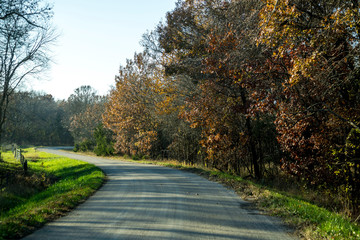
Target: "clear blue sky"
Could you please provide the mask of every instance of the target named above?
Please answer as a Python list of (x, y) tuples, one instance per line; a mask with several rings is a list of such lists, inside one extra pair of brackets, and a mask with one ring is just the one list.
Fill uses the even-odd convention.
[(117, 74), (120, 65), (124, 65), (127, 59), (132, 58), (135, 52), (141, 52), (142, 48), (139, 43), (143, 34), (148, 30), (153, 30), (161, 20), (165, 21), (166, 12), (174, 9), (176, 0), (52, 0), (54, 4), (54, 14), (53, 22), (60, 34), (59, 39), (53, 49), (54, 61), (55, 61), (45, 79), (31, 84), (33, 90), (42, 91), (51, 94), (57, 99), (66, 99), (78, 87), (85, 85), (90, 85), (97, 90), (99, 94), (106, 94), (114, 83), (114, 78)]

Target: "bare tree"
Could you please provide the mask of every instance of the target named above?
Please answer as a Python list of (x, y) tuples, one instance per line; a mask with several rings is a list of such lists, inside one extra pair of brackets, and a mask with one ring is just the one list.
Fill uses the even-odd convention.
[(54, 28), (50, 26), (49, 22), (52, 17), (52, 8), (41, 0), (0, 0), (0, 141), (1, 139), (2, 128), (6, 118), (6, 112), (9, 101), (9, 97), (24, 79), (37, 75), (48, 67), (49, 60), (49, 46), (56, 40), (56, 35), (54, 32)]

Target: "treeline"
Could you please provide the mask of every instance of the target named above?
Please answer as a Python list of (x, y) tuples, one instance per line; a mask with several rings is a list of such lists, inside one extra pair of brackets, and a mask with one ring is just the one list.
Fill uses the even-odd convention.
[(34, 145), (69, 145), (73, 143), (72, 137), (67, 129), (63, 126), (62, 121), (65, 116), (65, 112), (61, 107), (59, 102), (56, 102), (52, 96), (47, 94), (42, 94), (34, 92), (23, 92), (15, 92), (11, 95), (6, 115), (6, 120), (4, 126), (4, 130), (2, 133), (2, 143), (15, 143), (23, 145), (31, 144)]
[(75, 90), (67, 100), (56, 101), (51, 95), (44, 93), (22, 91), (14, 92), (9, 99), (9, 103), (6, 114), (6, 119), (2, 136), (2, 143), (16, 143), (22, 145), (43, 145), (47, 146), (70, 145), (74, 145), (74, 143), (81, 143), (88, 140), (93, 145), (94, 134), (95, 128), (101, 124), (101, 115), (104, 110), (104, 105), (106, 97), (97, 95), (96, 90), (89, 86), (81, 86)]
[(359, 44), (360, 18), (358, 1), (246, 0), (227, 1), (223, 0), (180, 0), (173, 11), (166, 14), (166, 22), (159, 24), (155, 30), (144, 35), (142, 42), (145, 49), (143, 53), (137, 54), (122, 67), (116, 79), (116, 87), (110, 94), (103, 118), (103, 125), (114, 133), (114, 150), (119, 153), (141, 157), (145, 156), (174, 158), (191, 163), (201, 163), (210, 167), (257, 179), (261, 179), (279, 176), (279, 169), (295, 177), (309, 187), (341, 196), (353, 216), (359, 215), (360, 193), (360, 144)]

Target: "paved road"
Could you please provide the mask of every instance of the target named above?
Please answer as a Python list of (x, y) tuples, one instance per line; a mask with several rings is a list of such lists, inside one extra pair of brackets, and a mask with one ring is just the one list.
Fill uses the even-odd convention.
[(108, 175), (108, 182), (95, 194), (68, 215), (47, 225), (24, 239), (75, 239), (79, 240), (116, 239), (240, 239), (248, 240), (261, 239), (294, 239), (280, 223), (274, 218), (262, 215), (256, 211), (249, 208), (249, 204), (241, 199), (232, 191), (225, 188), (221, 185), (207, 180), (194, 174), (164, 167), (131, 163), (79, 155), (68, 152), (51, 149), (46, 149), (45, 151), (95, 164), (101, 168)]

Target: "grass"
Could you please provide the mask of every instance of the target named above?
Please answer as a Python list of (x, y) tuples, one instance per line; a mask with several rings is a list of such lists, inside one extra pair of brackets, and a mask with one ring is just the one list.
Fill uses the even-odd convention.
[(271, 209), (274, 215), (277, 215), (283, 217), (293, 225), (300, 226), (304, 237), (308, 239), (360, 239), (360, 230), (359, 226), (339, 214), (330, 211), (312, 204), (308, 202), (290, 197), (274, 192), (268, 192), (266, 197), (263, 198), (260, 202), (261, 206), (267, 209)]
[(44, 225), (45, 223), (65, 214), (89, 197), (97, 189), (101, 186), (104, 181), (105, 177), (102, 171), (93, 165), (76, 160), (42, 152), (37, 152), (33, 149), (26, 149), (24, 154), (25, 158), (29, 160), (28, 165), (30, 170), (26, 175), (21, 172), (20, 165), (12, 156), (10, 152), (3, 153), (4, 162), (0, 163), (0, 169), (5, 170), (12, 173), (7, 185), (1, 189), (0, 196), (1, 209), (0, 222), (0, 239), (7, 239), (20, 238), (30, 233), (36, 229)]

